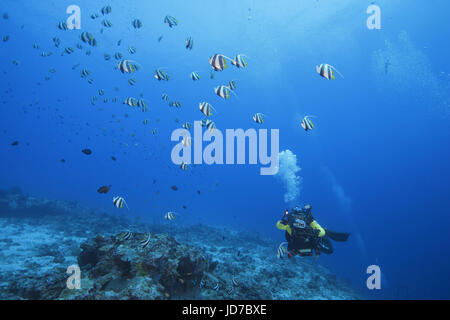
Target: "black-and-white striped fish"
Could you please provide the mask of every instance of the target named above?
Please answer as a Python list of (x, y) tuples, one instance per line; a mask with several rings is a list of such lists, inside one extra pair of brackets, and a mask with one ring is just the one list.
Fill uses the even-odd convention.
[(132, 21), (132, 24), (135, 29), (138, 29), (142, 27), (143, 26), (142, 22), (138, 19), (136, 19)]
[(283, 257), (287, 250), (286, 249), (284, 246), (288, 243), (287, 242), (283, 242), (279, 244), (277, 251), (277, 258), (281, 259)]
[(162, 93), (162, 99), (167, 102), (168, 100), (169, 102), (169, 96), (168, 95), (164, 93), (163, 95)]
[(93, 35), (88, 32), (82, 32), (80, 35), (80, 39), (85, 43), (87, 43), (92, 46), (97, 46), (97, 42)]
[(230, 97), (230, 90), (227, 86), (223, 85), (221, 85), (214, 88), (214, 91), (216, 94), (224, 99), (229, 99)]
[(227, 58), (231, 60), (231, 59), (227, 57), (222, 54), (215, 54), (209, 58), (209, 62), (212, 67), (215, 71), (222, 71), (222, 70), (227, 68), (227, 62), (226, 60)]
[(318, 66), (316, 66), (316, 72), (321, 76), (329, 80), (334, 80), (335, 78), (334, 72), (336, 71), (339, 75), (343, 78), (342, 74), (335, 68), (332, 66), (331, 65), (322, 63)]
[(58, 37), (54, 37), (53, 40), (55, 47), (59, 47), (59, 46), (61, 42), (61, 41)]
[(132, 46), (129, 48), (130, 55), (131, 54), (135, 54), (136, 52), (136, 48)]
[(212, 133), (216, 127), (214, 122), (208, 119), (206, 119), (202, 120), (202, 124), (201, 122), (202, 127), (205, 127)]
[(90, 71), (87, 69), (82, 69), (80, 72), (82, 78), (85, 78), (90, 75)]
[(185, 137), (182, 139), (182, 143), (184, 147), (190, 147), (192, 145), (192, 141), (191, 137)]
[(57, 26), (58, 28), (58, 29), (62, 30), (66, 31), (64, 30), (68, 30), (68, 28), (66, 22), (59, 22)]
[(70, 54), (74, 52), (74, 48), (70, 47), (67, 47), (64, 49), (65, 53)]
[(167, 212), (165, 215), (165, 219), (171, 221), (175, 219), (175, 213), (173, 212)]
[(120, 209), (123, 209), (124, 205), (129, 209), (126, 202), (123, 197), (115, 196), (117, 197), (113, 197), (113, 202), (114, 206)]
[(142, 112), (147, 112), (148, 110), (147, 105), (144, 99), (139, 99), (137, 103), (137, 106), (140, 107)]
[(173, 102), (169, 102), (169, 106), (172, 107), (180, 108), (182, 106), (181, 102), (177, 101), (171, 101)]
[(186, 40), (186, 49), (191, 50), (192, 50), (193, 46), (194, 43), (192, 38), (190, 37), (189, 36)]
[(123, 238), (125, 240), (129, 240), (132, 236), (132, 232), (128, 231), (126, 231), (125, 233), (124, 231)]
[(180, 169), (184, 171), (187, 171), (188, 167), (188, 164), (184, 162), (182, 162), (180, 166)]
[(103, 7), (101, 10), (102, 15), (105, 15), (111, 13), (112, 9), (111, 6), (107, 5), (108, 6)]
[(163, 70), (159, 69), (155, 70), (155, 72), (154, 76), (157, 80), (161, 81), (162, 80), (168, 81), (170, 78)]
[(164, 19), (164, 23), (168, 24), (171, 29), (173, 26), (177, 26), (178, 24), (178, 20), (175, 18), (171, 16), (167, 15)]
[(129, 97), (125, 99), (124, 104), (129, 105), (127, 106), (133, 107), (137, 106), (137, 101), (136, 99), (132, 97)]
[(191, 72), (190, 77), (193, 81), (196, 81), (200, 79), (200, 75), (195, 71), (193, 72)]
[(128, 83), (133, 86), (135, 84), (136, 80), (133, 78), (132, 78), (128, 80)]
[(144, 239), (140, 241), (141, 246), (144, 248), (146, 248), (150, 243), (151, 238), (151, 234), (149, 233), (147, 237), (147, 238)]
[(192, 126), (189, 122), (185, 122), (182, 126), (182, 128), (189, 130), (193, 127)]
[(139, 66), (137, 65), (135, 61), (129, 60), (121, 60), (118, 64), (118, 69), (123, 73), (132, 73), (138, 70), (139, 70)]
[(216, 282), (212, 289), (216, 291), (218, 291), (220, 288), (219, 282)]
[(122, 59), (123, 57), (123, 56), (120, 52), (116, 52), (114, 55), (115, 59), (118, 60)]
[(247, 63), (244, 57), (246, 56), (242, 54), (239, 54), (234, 57), (234, 59), (230, 62), (234, 65), (239, 68), (245, 68), (247, 67)]
[(237, 86), (236, 82), (234, 81), (236, 80), (230, 80), (228, 84), (228, 88), (231, 90), (235, 90)]
[(212, 105), (207, 102), (202, 102), (199, 104), (199, 108), (202, 113), (207, 116), (211, 116), (212, 114), (212, 109), (213, 109)]
[(108, 28), (112, 27), (112, 24), (109, 20), (105, 19), (102, 21), (102, 24), (103, 26)]
[(232, 281), (231, 281), (233, 286), (237, 287), (238, 285), (239, 287), (240, 283), (235, 277), (232, 277)]
[(313, 116), (306, 116), (302, 119), (301, 124), (302, 128), (306, 131), (312, 130), (314, 128), (314, 124), (309, 118)]
[(253, 115), (253, 119), (256, 123), (260, 124), (264, 123), (264, 121), (263, 114), (261, 113), (257, 113)]

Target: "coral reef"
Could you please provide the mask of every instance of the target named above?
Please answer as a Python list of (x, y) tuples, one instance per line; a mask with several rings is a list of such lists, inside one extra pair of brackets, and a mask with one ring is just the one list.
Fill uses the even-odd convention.
[(8, 190), (0, 190), (0, 217), (4, 216), (27, 217), (39, 217), (43, 215), (79, 213), (81, 212), (92, 211), (92, 210), (81, 206), (75, 202), (56, 200), (50, 200), (45, 198), (26, 195), (22, 192), (20, 188), (15, 187)]
[[(275, 254), (277, 245), (272, 240), (244, 232), (225, 228), (201, 225), (186, 226), (174, 224), (149, 224), (141, 222), (137, 224), (126, 218), (92, 212), (88, 209), (70, 211), (70, 228), (67, 223), (68, 209), (80, 206), (62, 202), (39, 201), (34, 210), (47, 210), (49, 202), (55, 209), (48, 215), (41, 214), (33, 217), (13, 216), (0, 213), (0, 299), (360, 299), (359, 295), (318, 263), (310, 259), (278, 259)], [(66, 282), (69, 276), (66, 269), (71, 265), (79, 265), (81, 272), (81, 289), (67, 289)], [(23, 194), (18, 208), (29, 201)], [(6, 199), (17, 199), (17, 191), (13, 193)], [(3, 196), (0, 202), (6, 203)]]
[(99, 235), (81, 244), (81, 252), (78, 257), (78, 264), (84, 277), (88, 277), (90, 281), (82, 282), (81, 290), (72, 290), (66, 289), (62, 294), (63, 298), (86, 299), (166, 299), (171, 298), (178, 299), (195, 298), (199, 296), (199, 284), (203, 277), (204, 273), (209, 271), (210, 265), (207, 258), (203, 256), (201, 251), (191, 246), (179, 243), (173, 238), (165, 234), (147, 234), (141, 233), (131, 234), (125, 232), (115, 236), (103, 237)]

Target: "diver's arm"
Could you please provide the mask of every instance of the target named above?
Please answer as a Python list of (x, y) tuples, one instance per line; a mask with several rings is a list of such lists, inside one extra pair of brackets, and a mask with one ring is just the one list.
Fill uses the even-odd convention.
[(315, 231), (318, 232), (318, 237), (322, 237), (325, 236), (326, 233), (324, 228), (322, 228), (315, 220), (311, 220), (313, 221), (310, 223), (311, 228)]
[(314, 219), (311, 212), (312, 206), (308, 204), (309, 205), (305, 205), (303, 209), (306, 211), (306, 215), (307, 219), (306, 223), (315, 231), (317, 232), (318, 237), (322, 237), (325, 236), (326, 232), (325, 231)]
[(278, 220), (276, 224), (276, 227), (277, 229), (286, 231), (289, 235), (292, 235), (292, 231), (287, 221), (283, 220)]

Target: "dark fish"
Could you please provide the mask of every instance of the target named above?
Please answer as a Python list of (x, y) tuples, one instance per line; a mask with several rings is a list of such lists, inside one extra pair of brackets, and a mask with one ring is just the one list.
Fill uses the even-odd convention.
[(197, 194), (200, 195), (200, 190), (197, 190)]
[(65, 163), (67, 161), (64, 159), (59, 160), (63, 163)]
[(179, 190), (178, 189), (178, 187), (174, 185), (170, 187), (172, 188), (171, 189), (175, 191)]
[(391, 64), (389, 59), (388, 57), (385, 63), (385, 74), (389, 73), (388, 72), (388, 69)]
[(81, 150), (84, 154), (89, 155), (93, 154), (91, 153), (93, 152), (89, 149), (85, 149)]
[(117, 157), (112, 156), (111, 155), (111, 159), (114, 161), (118, 160), (115, 158)]
[(19, 142), (17, 141), (15, 141), (11, 143), (11, 146), (18, 146)]
[(187, 209), (187, 206), (185, 205), (181, 206), (184, 208), (182, 209)]
[(111, 187), (111, 185), (107, 186), (102, 186), (98, 188), (97, 192), (103, 194), (105, 194), (109, 192)]
[(135, 29), (138, 29), (142, 27), (143, 26), (142, 22), (138, 19), (136, 19), (132, 21), (132, 24)]

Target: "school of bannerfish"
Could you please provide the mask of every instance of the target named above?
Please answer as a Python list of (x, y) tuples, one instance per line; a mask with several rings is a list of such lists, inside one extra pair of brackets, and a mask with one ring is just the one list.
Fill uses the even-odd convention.
[[(228, 66), (228, 61), (238, 69), (245, 69), (248, 65), (246, 55), (240, 53), (231, 58), (219, 53), (215, 53), (207, 59), (211, 68), (210, 79), (214, 79), (214, 73), (224, 71)], [(124, 58), (121, 52), (103, 53), (104, 60), (109, 61), (113, 58), (117, 61), (114, 68), (125, 75), (130, 75), (140, 70), (142, 66), (136, 61)], [(99, 13), (94, 13), (89, 16), (94, 21), (102, 16), (106, 18), (100, 22), (101, 26), (100, 33), (103, 34), (104, 30), (112, 28), (114, 24), (107, 18), (112, 12), (112, 7), (108, 5), (101, 8)], [(237, 83), (234, 79), (229, 81), (226, 85), (222, 84), (213, 88), (214, 94), (227, 101), (237, 88)], [(78, 35), (81, 42), (74, 47), (83, 51), (83, 43), (93, 49), (101, 44), (93, 34), (87, 31), (83, 31)], [(322, 77), (328, 80), (335, 80), (335, 71), (343, 78), (337, 69), (325, 63), (316, 66), (316, 72)], [(139, 107), (143, 113), (148, 111), (147, 104), (141, 93), (139, 98), (131, 97), (126, 97), (122, 100), (124, 105), (131, 107)], [(206, 101), (200, 101), (199, 110), (204, 116), (209, 117), (213, 115), (214, 106)], [(171, 76), (160, 66), (154, 70), (154, 78), (159, 81), (169, 81)], [(313, 130), (315, 126), (310, 118), (315, 116), (308, 115), (302, 118), (300, 125), (305, 131)], [(87, 80), (90, 85), (96, 80), (91, 76), (91, 72), (87, 67), (80, 70), (80, 77)], [(171, 100), (166, 93), (162, 93), (162, 100), (172, 107), (180, 108), (183, 104), (179, 101)], [(119, 209), (128, 207), (124, 197), (116, 196), (113, 200), (113, 205)], [(167, 24), (169, 28), (175, 28), (179, 22), (176, 18), (168, 15), (163, 18), (163, 23)], [(212, 132), (216, 128), (215, 123), (209, 119), (202, 119), (201, 126)], [(257, 112), (251, 117), (256, 124), (264, 124), (264, 114)], [(185, 41), (185, 48), (190, 51), (194, 49), (194, 39), (189, 35)], [(143, 28), (144, 24), (140, 19), (135, 19), (130, 22), (132, 27), (137, 30)], [(70, 45), (62, 49), (61, 56), (74, 54), (76, 49)], [(94, 95), (91, 99), (91, 104), (95, 105), (101, 96), (105, 94), (104, 89), (98, 89), (98, 96)], [(188, 76), (194, 82), (201, 80), (200, 72), (192, 71)], [(69, 31), (66, 22), (62, 21), (55, 24), (60, 31)], [(59, 48), (62, 43), (61, 39), (55, 36), (52, 40), (55, 47)], [(191, 138), (184, 137), (182, 143), (184, 147), (191, 147)], [(166, 220), (171, 221), (175, 219), (174, 212), (169, 212), (164, 215)], [(118, 97), (110, 98), (104, 97), (102, 102), (119, 102)], [(184, 122), (181, 127), (189, 131), (193, 126), (188, 122)], [(135, 54), (137, 50), (134, 46), (128, 46), (128, 54)], [(281, 244), (277, 253), (279, 257), (283, 256), (285, 249)], [(52, 56), (54, 52), (41, 52), (41, 56), (45, 58)], [(183, 162), (179, 167), (187, 172), (189, 165)], [(132, 87), (136, 82), (136, 78), (129, 78), (128, 82)], [(39, 44), (34, 43), (32, 48), (40, 50)], [(10, 36), (3, 36), (3, 42), (7, 42)], [(147, 126), (150, 120), (144, 119), (142, 123)], [(73, 71), (78, 68), (79, 63), (72, 66)], [(153, 127), (152, 134), (157, 135), (157, 129)], [(117, 46), (121, 46), (122, 39), (117, 40)], [(13, 60), (13, 65), (19, 65), (19, 61)], [(90, 55), (92, 51), (86, 50), (86, 55)], [(144, 247), (148, 242), (147, 238), (143, 242)], [(158, 43), (162, 40), (163, 36), (158, 37)], [(53, 73), (57, 70), (52, 68), (49, 73)], [(131, 238), (131, 232), (125, 236)], [(115, 91), (120, 91), (116, 86)], [(47, 75), (46, 80), (51, 79)]]

